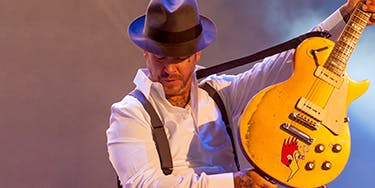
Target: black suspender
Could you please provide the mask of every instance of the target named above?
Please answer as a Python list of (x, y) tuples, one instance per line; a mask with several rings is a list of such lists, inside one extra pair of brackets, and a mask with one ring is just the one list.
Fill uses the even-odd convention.
[[(173, 170), (173, 163), (170, 150), (169, 144), (164, 128), (164, 126), (154, 108), (144, 95), (143, 93), (138, 90), (134, 90), (128, 94), (134, 97), (141, 102), (144, 108), (150, 116), (151, 120), (153, 140), (154, 140), (159, 157), (162, 171), (166, 175), (170, 175)], [(233, 149), (234, 158), (236, 165), (238, 171), (240, 168), (235, 146), (232, 132), (230, 126), (229, 128), (229, 123), (227, 113), (223, 102), (221, 98), (213, 87), (206, 83), (199, 86), (208, 92), (208, 93), (213, 99), (218, 106), (220, 110), (222, 116), (222, 120), (223, 120), (226, 126), (226, 131), (230, 138)], [(117, 184), (118, 188), (122, 188), (121, 182), (119, 181), (119, 177), (117, 177)]]
[(143, 93), (138, 90), (134, 90), (128, 95), (130, 95), (138, 99), (142, 104), (144, 108), (150, 116), (151, 118), (152, 132), (154, 143), (155, 141), (156, 148), (158, 152), (162, 170), (165, 175), (168, 175), (172, 173), (173, 169), (173, 164), (169, 145), (167, 137), (165, 131), (164, 126), (160, 119), (160, 118), (151, 104), (146, 98)]
[[(130, 95), (138, 99), (142, 104), (145, 109), (151, 117), (152, 131), (154, 141), (158, 152), (162, 170), (165, 175), (171, 174), (173, 170), (173, 164), (171, 156), (170, 151), (168, 140), (164, 128), (164, 126), (161, 121), (160, 118), (153, 107), (143, 94), (143, 93), (138, 90), (134, 90), (128, 95)], [(208, 92), (208, 93), (213, 99), (218, 106), (221, 112), (223, 120), (226, 126), (226, 130), (231, 140), (234, 155), (234, 159), (236, 163), (237, 168), (239, 171), (239, 163), (235, 147), (233, 136), (231, 129), (229, 126), (228, 116), (227, 115), (224, 104), (222, 100), (214, 88), (208, 84), (204, 82), (200, 87)]]
[[(140, 101), (144, 108), (150, 116), (151, 120), (152, 130), (153, 141), (154, 140), (159, 157), (160, 162), (162, 171), (165, 175), (169, 175), (172, 173), (173, 169), (173, 163), (170, 150), (169, 144), (164, 127), (164, 126), (154, 108), (141, 91), (140, 91), (136, 89), (129, 93), (129, 95), (134, 97), (139, 101)], [(117, 186), (118, 188), (122, 188), (121, 181), (120, 182), (118, 175), (117, 178)]]
[(222, 120), (224, 121), (226, 128), (227, 133), (230, 138), (233, 150), (234, 158), (236, 164), (237, 170), (240, 170), (240, 166), (237, 154), (233, 135), (232, 130), (229, 125), (229, 122), (227, 113), (223, 102), (222, 99), (214, 88), (210, 85), (207, 83), (203, 83), (205, 84), (200, 85), (200, 87), (208, 92), (208, 93), (213, 99), (218, 106), (220, 110), (222, 116)]

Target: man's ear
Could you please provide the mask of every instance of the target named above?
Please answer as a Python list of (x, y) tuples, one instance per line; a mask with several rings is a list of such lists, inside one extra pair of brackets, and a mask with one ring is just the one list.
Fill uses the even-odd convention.
[(201, 55), (201, 51), (200, 51), (196, 53), (195, 54), (195, 58), (196, 62), (199, 62)]
[(148, 53), (147, 51), (143, 51), (143, 55), (145, 59), (147, 59), (149, 54)]

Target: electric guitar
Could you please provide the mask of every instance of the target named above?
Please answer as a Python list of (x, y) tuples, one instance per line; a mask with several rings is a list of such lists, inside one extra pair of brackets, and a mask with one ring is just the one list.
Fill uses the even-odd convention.
[(307, 39), (297, 47), (294, 57), (295, 62), (293, 75), (287, 80), (278, 84), (268, 87), (260, 92), (250, 100), (240, 118), (239, 124), (242, 149), (245, 155), (253, 166), (268, 176), (282, 184), (293, 187), (317, 187), (327, 184), (337, 177), (344, 168), (349, 157), (350, 149), (350, 132), (348, 124), (347, 109), (351, 102), (362, 95), (370, 85), (368, 80), (357, 82), (350, 79), (346, 72), (346, 65), (371, 15), (361, 10), (363, 3), (359, 2), (337, 42), (335, 43), (325, 38), (315, 37)]

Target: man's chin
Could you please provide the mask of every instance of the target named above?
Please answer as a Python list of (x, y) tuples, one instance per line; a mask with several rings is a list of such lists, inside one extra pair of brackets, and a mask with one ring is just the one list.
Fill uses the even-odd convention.
[(181, 90), (164, 90), (166, 96), (170, 97), (175, 96), (177, 96), (181, 94), (182, 93)]
[(163, 86), (166, 97), (167, 95), (168, 97), (181, 95), (183, 93), (183, 89), (180, 87), (175, 86), (173, 87), (169, 87)]

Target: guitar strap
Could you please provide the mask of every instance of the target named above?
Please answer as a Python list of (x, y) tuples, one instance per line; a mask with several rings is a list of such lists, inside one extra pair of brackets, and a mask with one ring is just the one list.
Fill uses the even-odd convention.
[[(300, 36), (280, 44), (267, 49), (263, 50), (252, 55), (233, 60), (228, 62), (217, 65), (203, 69), (197, 70), (196, 73), (197, 79), (201, 79), (201, 78), (240, 66), (259, 60), (264, 58), (290, 49), (295, 48), (304, 40), (310, 37), (323, 37), (327, 38), (331, 35), (325, 31), (314, 31)], [(162, 170), (165, 175), (170, 175), (173, 170), (173, 164), (169, 145), (167, 137), (164, 128), (164, 126), (152, 105), (151, 104), (144, 95), (143, 93), (138, 90), (134, 90), (128, 94), (134, 97), (141, 102), (144, 108), (151, 117), (152, 131), (153, 138), (158, 152), (159, 157)], [(206, 83), (199, 86), (208, 92), (218, 106), (221, 112), (222, 118), (226, 126), (227, 133), (230, 138), (233, 149), (235, 163), (238, 170), (240, 170), (239, 162), (234, 143), (234, 139), (229, 123), (225, 107), (221, 98), (213, 87)], [(117, 177), (117, 184), (118, 188), (122, 188), (122, 186), (118, 176)]]
[(196, 72), (197, 79), (200, 79), (208, 76), (214, 74), (221, 72), (240, 66), (251, 63), (253, 63), (256, 61), (290, 49), (295, 48), (302, 42), (306, 39), (312, 37), (321, 37), (328, 38), (331, 36), (328, 31), (314, 31), (299, 36), (290, 40), (258, 52), (248, 56), (233, 60), (210, 67), (198, 70)]

